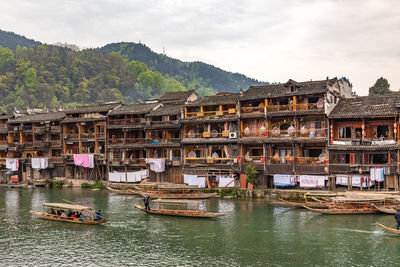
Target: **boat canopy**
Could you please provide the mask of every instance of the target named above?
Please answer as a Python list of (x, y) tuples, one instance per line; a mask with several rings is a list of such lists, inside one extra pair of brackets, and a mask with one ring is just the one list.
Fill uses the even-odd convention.
[(164, 199), (158, 198), (160, 199), (153, 200), (153, 203), (163, 203), (167, 204), (171, 203), (176, 204), (200, 204), (204, 202), (204, 201), (191, 200), (181, 199)]
[(44, 203), (43, 206), (44, 207), (60, 209), (67, 209), (80, 211), (85, 210), (91, 209), (91, 207), (83, 206), (79, 205), (75, 205), (63, 203)]

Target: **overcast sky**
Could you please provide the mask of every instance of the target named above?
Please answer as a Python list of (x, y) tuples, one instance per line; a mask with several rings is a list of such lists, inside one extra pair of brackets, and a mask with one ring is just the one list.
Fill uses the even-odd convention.
[(232, 72), (238, 72), (259, 80), (273, 82), (285, 82), (290, 78), (299, 81), (324, 79), (328, 76), (348, 77), (359, 95), (366, 95), (370, 86), (381, 76), (388, 78), (392, 90), (400, 90), (400, 1), (394, 0), (257, 0), (252, 1), (242, 0), (217, 1), (207, 0), (144, 1), (126, 0), (34, 0), (3, 1), (1, 7), (0, 28), (46, 43), (64, 42), (75, 44), (81, 47), (99, 47), (111, 42), (128, 41), (141, 42), (149, 46), (152, 50), (161, 53), (164, 47), (167, 55), (186, 61), (202, 61)]

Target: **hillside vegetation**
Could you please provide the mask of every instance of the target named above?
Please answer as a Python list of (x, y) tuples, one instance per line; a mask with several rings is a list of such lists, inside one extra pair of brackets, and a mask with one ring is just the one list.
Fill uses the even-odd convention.
[(165, 55), (156, 53), (146, 46), (142, 44), (123, 42), (120, 43), (113, 43), (107, 45), (100, 49), (110, 52), (116, 52), (128, 60), (135, 60), (145, 63), (152, 70), (160, 72), (165, 76), (172, 77), (180, 82), (189, 89), (195, 89), (202, 95), (206, 94), (209, 95), (218, 92), (224, 92), (228, 91), (233, 92), (239, 92), (240, 88), (246, 89), (252, 85), (267, 84), (257, 80), (249, 78), (244, 75), (225, 71), (212, 65), (201, 62), (183, 62), (177, 59), (172, 58)]
[(62, 105), (73, 105), (99, 103), (114, 101), (139, 102), (151, 97), (157, 97), (168, 91), (181, 91), (186, 89), (182, 84), (171, 78), (166, 78), (158, 72), (151, 71), (145, 64), (135, 61), (128, 62), (116, 53), (110, 53), (96, 49), (76, 51), (56, 46), (41, 45), (36, 47), (27, 48), (18, 46), (14, 52), (8, 48), (0, 48), (0, 105), (4, 111), (12, 111), (15, 107), (19, 108), (32, 107), (44, 107), (53, 108)]

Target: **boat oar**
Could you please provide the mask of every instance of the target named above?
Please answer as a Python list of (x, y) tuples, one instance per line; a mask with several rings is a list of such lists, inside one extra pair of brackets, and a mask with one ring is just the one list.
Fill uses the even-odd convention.
[[(86, 210), (88, 211), (94, 215), (95, 215), (100, 218), (103, 219), (102, 216), (100, 216), (91, 210), (89, 209)], [(71, 201), (64, 199), (63, 200), (63, 201), (68, 202), (74, 205), (80, 206), (82, 206)]]

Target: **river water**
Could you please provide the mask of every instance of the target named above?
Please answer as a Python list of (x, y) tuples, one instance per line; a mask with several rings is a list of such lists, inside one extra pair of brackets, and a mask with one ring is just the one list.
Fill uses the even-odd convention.
[[(262, 201), (219, 199), (208, 200), (206, 204), (209, 211), (226, 212), (225, 216), (212, 219), (202, 219), (149, 215), (135, 209), (134, 204), (141, 203), (141, 198), (100, 191), (77, 189), (16, 189), (0, 188), (0, 266), (26, 265), (65, 266), (87, 265), (96, 266), (152, 266), (156, 265), (169, 266), (209, 265), (216, 266), (305, 266), (390, 266), (399, 265), (400, 256), (400, 237), (383, 231), (375, 226), (376, 221), (389, 225), (393, 225), (394, 219), (392, 215), (340, 215), (334, 216), (317, 214), (303, 209), (290, 208), (270, 205)], [(90, 226), (48, 221), (35, 218), (28, 211), (41, 209), (42, 202), (60, 202), (63, 198), (80, 204), (91, 205), (98, 209), (102, 209), (104, 215), (113, 219), (103, 225)]]

